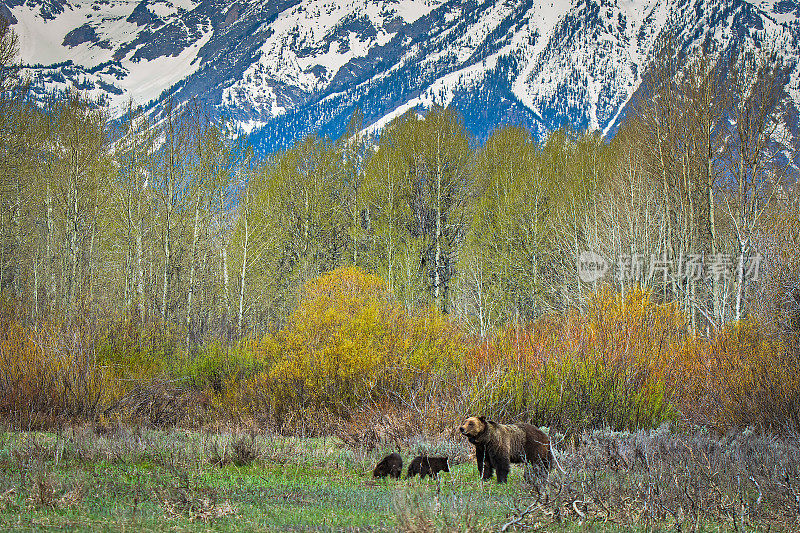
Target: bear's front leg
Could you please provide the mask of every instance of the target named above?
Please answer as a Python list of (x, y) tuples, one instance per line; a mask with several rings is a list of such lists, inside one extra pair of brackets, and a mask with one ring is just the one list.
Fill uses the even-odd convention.
[(491, 478), (493, 473), (493, 469), (489, 459), (486, 455), (486, 450), (484, 445), (480, 444), (475, 444), (477, 466), (479, 475), (483, 480), (487, 480)]
[(489, 459), (487, 457), (484, 463), (482, 478), (484, 481), (489, 480), (493, 477), (494, 469)]
[(510, 463), (508, 457), (497, 457), (495, 467), (497, 471), (497, 482), (498, 484), (507, 482), (507, 478), (510, 470)]

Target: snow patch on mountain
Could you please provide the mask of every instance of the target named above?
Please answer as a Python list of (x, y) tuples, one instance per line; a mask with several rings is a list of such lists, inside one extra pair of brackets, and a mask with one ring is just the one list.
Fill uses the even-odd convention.
[[(122, 46), (133, 41), (141, 33), (138, 25), (126, 20), (140, 2), (117, 0), (111, 2), (99, 0), (93, 2), (67, 3), (63, 12), (55, 18), (42, 17), (40, 8), (34, 2), (12, 7), (11, 11), (17, 21), (13, 28), (19, 35), (21, 61), (28, 65), (38, 64), (43, 66), (36, 70), (26, 69), (40, 88), (63, 90), (71, 86), (85, 91), (92, 97), (107, 97), (113, 116), (121, 115), (129, 98), (138, 103), (145, 103), (157, 98), (162, 92), (195, 72), (201, 66), (196, 61), (198, 52), (212, 36), (208, 31), (193, 43), (178, 53), (168, 54), (150, 59), (134, 58), (135, 48), (129, 51), (121, 61), (114, 61), (115, 52)], [(147, 3), (147, 8), (163, 20), (177, 20), (180, 14), (197, 7), (198, 3), (190, 0), (156, 1)], [(108, 72), (94, 70), (107, 63), (116, 63)], [(71, 63), (64, 72), (61, 67), (47, 68), (58, 63)], [(76, 30), (83, 30), (84, 37), (67, 38), (70, 34), (75, 35)]]
[(512, 85), (512, 91), (524, 105), (541, 115), (541, 109), (537, 108), (535, 97), (538, 87), (532, 86), (530, 79), (539, 62), (540, 57), (547, 46), (558, 23), (571, 8), (571, 0), (558, 0), (554, 2), (545, 0), (536, 0), (528, 12), (526, 25), (517, 35), (535, 37), (532, 42), (528, 39), (523, 40), (517, 39), (517, 44), (520, 49), (518, 56), (528, 58), (525, 65)]
[(446, 107), (453, 101), (457, 90), (462, 91), (469, 91), (478, 86), (485, 78), (487, 71), (494, 69), (499, 58), (509, 53), (510, 45), (480, 62), (441, 77), (436, 80), (421, 94), (396, 107), (361, 131), (368, 136), (373, 136), (381, 131), (388, 123), (412, 109), (428, 109), (435, 105)]
[(211, 39), (213, 33), (207, 32), (197, 41), (176, 56), (164, 56), (135, 63), (127, 59), (122, 61), (122, 65), (129, 70), (130, 74), (122, 79), (119, 84), (127, 93), (111, 100), (112, 112), (117, 115), (122, 113), (129, 98), (136, 102), (148, 102), (157, 98), (162, 92), (198, 70), (200, 63), (196, 61), (199, 50)]
[[(275, 21), (268, 25), (269, 35), (261, 47), (256, 61), (243, 72), (242, 77), (223, 90), (223, 102), (228, 106), (247, 106), (270, 116), (282, 115), (298, 95), (308, 95), (321, 90), (336, 76), (340, 69), (355, 59), (366, 57), (372, 48), (382, 46), (389, 42), (399, 27), (396, 22), (399, 17), (407, 24), (425, 16), (442, 2), (405, 0), (398, 2), (366, 2), (362, 0), (352, 0), (348, 2), (331, 2), (327, 0), (311, 0), (291, 7), (280, 13)], [(293, 88), (287, 95), (286, 87)]]
[(436, 8), (442, 4), (444, 0), (426, 0), (422, 1), (416, 0), (397, 0), (393, 2), (389, 1), (375, 2), (375, 5), (380, 5), (382, 10), (391, 12), (402, 19), (405, 23), (410, 24), (430, 14)]
[(800, 52), (800, 6), (793, 0), (235, 0), (0, 0), (0, 12), (10, 12), (17, 22), (12, 26), (20, 36), (22, 58), (38, 89), (76, 87), (108, 100), (117, 116), (130, 98), (141, 105), (153, 99), (172, 97), (180, 102), (195, 96), (232, 118), (241, 129), (260, 136), (272, 150), (312, 131), (334, 136), (341, 133), (355, 108), (363, 110), (368, 131), (377, 131), (393, 118), (410, 109), (450, 104), (457, 106), (476, 135), (483, 136), (500, 123), (523, 123), (540, 135), (562, 125), (599, 130), (610, 135), (616, 131), (653, 60), (654, 49), (670, 35), (676, 51), (684, 55), (706, 42), (725, 50), (732, 42), (755, 48), (770, 43), (785, 52), (787, 60), (794, 63), (789, 90), (797, 108), (800, 104), (800, 75), (795, 63)]
[[(15, 7), (10, 10), (17, 21), (13, 28), (19, 37), (21, 61), (25, 64), (42, 64), (47, 65), (71, 60), (76, 63), (94, 66), (110, 59), (111, 54), (108, 50), (96, 46), (62, 47), (65, 36), (71, 31), (85, 24), (91, 9), (88, 3), (78, 7), (68, 5), (64, 12), (54, 19), (43, 18), (40, 10), (33, 2)], [(126, 6), (120, 6), (123, 11)]]

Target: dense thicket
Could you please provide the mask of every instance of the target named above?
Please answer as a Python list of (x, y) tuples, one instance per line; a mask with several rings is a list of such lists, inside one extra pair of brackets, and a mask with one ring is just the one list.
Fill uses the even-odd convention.
[[(310, 282), (345, 266), (378, 275), (399, 308), (389, 311), (396, 326), (424, 332), (430, 325), (421, 310), (455, 316), (466, 332), (485, 338), (500, 330), (492, 346), (520, 324), (569, 312), (588, 313), (604, 289), (625, 298), (643, 294), (652, 305), (671, 305), (687, 320), (674, 329), (716, 343), (728, 324), (748, 318), (783, 353), (796, 357), (800, 284), (797, 265), (800, 230), (794, 176), (787, 160), (785, 70), (779, 56), (767, 52), (726, 57), (699, 52), (678, 69), (667, 53), (655, 63), (625, 124), (611, 142), (594, 133), (559, 130), (540, 143), (525, 128), (502, 127), (479, 147), (452, 108), (432, 107), (423, 118), (412, 111), (391, 122), (376, 139), (364, 138), (358, 112), (344, 137), (336, 141), (310, 136), (260, 162), (232, 136), (225, 125), (196, 102), (177, 107), (168, 102), (156, 121), (131, 105), (120, 120), (110, 121), (104, 110), (77, 93), (55, 95), (43, 105), (34, 105), (13, 66), (16, 41), (5, 25), (0, 43), (0, 292), (15, 304), (14, 325), (77, 328), (89, 343), (106, 342), (107, 358), (135, 338), (136, 351), (169, 357), (174, 353), (191, 354), (215, 338), (231, 341), (297, 328), (298, 312), (319, 287)], [(587, 250), (600, 254), (611, 268), (597, 281), (582, 276), (579, 259)], [(664, 381), (630, 377), (626, 372), (607, 379), (642, 385), (660, 395)], [(286, 360), (308, 365), (292, 338), (281, 336)], [(375, 376), (366, 392), (361, 381), (353, 395), (371, 395), (382, 381)], [(620, 353), (613, 353), (594, 371), (611, 372)], [(553, 372), (575, 371), (573, 360), (559, 358)], [(117, 333), (92, 337), (92, 330), (114, 322)], [(660, 419), (666, 408), (653, 404), (641, 416)], [(344, 400), (309, 395), (336, 411)], [(514, 412), (531, 409), (533, 400), (519, 395)], [(479, 405), (492, 405), (494, 390), (473, 397)], [(216, 391), (227, 376), (205, 375)], [(588, 330), (578, 333), (561, 323), (579, 339), (597, 339)], [(163, 362), (151, 362), (144, 373), (151, 377)], [(406, 325), (421, 319), (424, 327)]]

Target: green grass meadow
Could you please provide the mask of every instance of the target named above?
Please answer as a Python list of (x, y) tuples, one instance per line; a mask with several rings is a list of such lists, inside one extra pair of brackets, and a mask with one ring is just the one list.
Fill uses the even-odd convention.
[(416, 524), (424, 530), (488, 529), (502, 521), (511, 502), (521, 494), (516, 482), (503, 487), (478, 482), (474, 463), (457, 464), (438, 480), (373, 480), (370, 470), (384, 451), (353, 450), (334, 438), (254, 438), (261, 458), (244, 465), (214, 463), (213, 445), (232, 436), (213, 436), (177, 431), (146, 431), (110, 438), (76, 430), (60, 434), (36, 433), (8, 433), (0, 436), (0, 530), (167, 531), (240, 531), (395, 530)]
[[(206, 433), (177, 430), (120, 429), (101, 434), (86, 426), (54, 432), (10, 432), (0, 434), (0, 531), (501, 531), (505, 525), (507, 531), (627, 532), (676, 531), (795, 531), (793, 522), (743, 521), (740, 529), (734, 513), (731, 520), (712, 521), (662, 513), (661, 519), (642, 519), (643, 513), (635, 504), (637, 485), (646, 479), (632, 472), (616, 474), (593, 467), (585, 454), (569, 464), (583, 466), (565, 478), (554, 472), (542, 490), (524, 480), (524, 469), (514, 465), (507, 485), (479, 481), (468, 443), (457, 438), (433, 444), (419, 441), (402, 450), (405, 465), (419, 452), (450, 455), (451, 473), (442, 473), (439, 479), (374, 480), (370, 473), (376, 461), (396, 448), (388, 445), (370, 449), (349, 445), (337, 438), (304, 438), (246, 434)], [(602, 501), (593, 502), (582, 493), (600, 495), (617, 506), (610, 512)], [(607, 491), (622, 490), (631, 495), (615, 499)]]

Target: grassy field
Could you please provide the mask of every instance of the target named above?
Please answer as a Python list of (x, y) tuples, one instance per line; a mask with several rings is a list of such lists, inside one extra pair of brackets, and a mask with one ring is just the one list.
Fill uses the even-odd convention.
[(7, 433), (0, 440), (0, 529), (35, 529), (70, 528), (94, 530), (243, 530), (395, 530), (405, 522), (423, 521), (445, 529), (474, 527), (480, 530), (502, 520), (507, 505), (520, 495), (514, 484), (503, 487), (478, 483), (474, 465), (461, 463), (437, 482), (429, 480), (373, 481), (370, 470), (383, 451), (347, 448), (339, 439), (262, 437), (200, 434), (178, 431), (130, 431), (102, 437), (81, 429), (58, 434), (36, 433)]
[[(403, 449), (406, 464), (417, 451), (448, 454), (452, 460), (451, 472), (436, 480), (373, 481), (370, 469), (392, 447), (369, 449), (347, 446), (337, 438), (296, 438), (243, 434), (211, 434), (173, 430), (120, 429), (101, 435), (86, 427), (54, 433), (11, 432), (0, 435), (0, 530), (175, 531), (310, 531), (340, 530), (363, 531), (481, 531), (507, 529), (559, 531), (729, 531), (796, 531), (791, 508), (781, 509), (782, 501), (763, 497), (758, 505), (776, 506), (740, 518), (734, 513), (717, 521), (699, 515), (693, 520), (688, 510), (676, 512), (648, 508), (644, 500), (637, 502), (635, 492), (649, 487), (633, 464), (626, 472), (595, 468), (605, 444), (587, 442), (580, 452), (562, 455), (564, 473), (554, 471), (545, 487), (525, 483), (522, 468), (513, 468), (508, 485), (479, 482), (468, 444), (460, 440), (444, 440), (434, 444), (421, 440)], [(616, 447), (620, 462), (627, 462), (624, 442)], [(755, 505), (756, 494), (745, 496)], [(790, 519), (778, 520), (788, 511)]]

